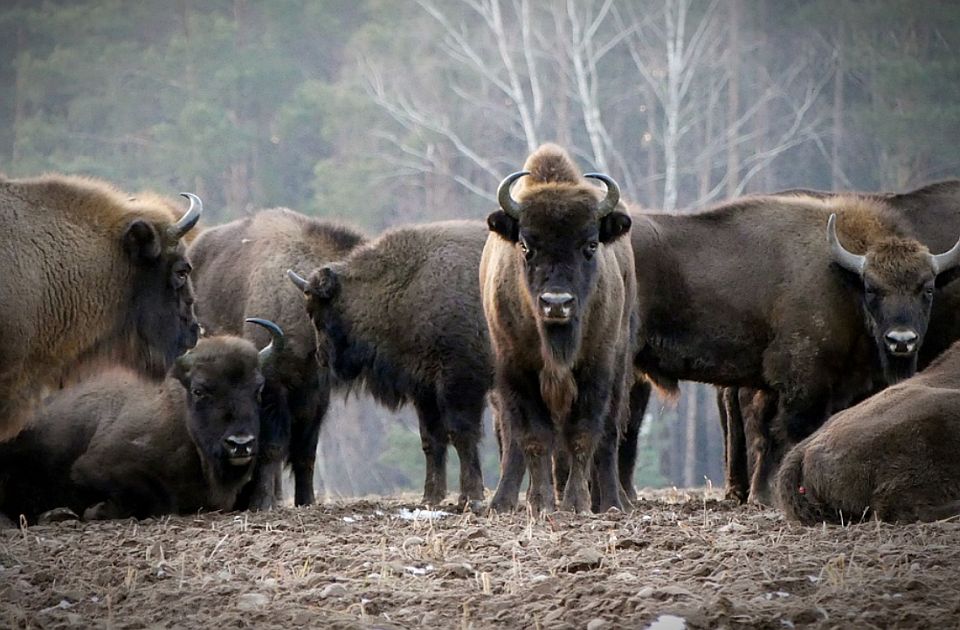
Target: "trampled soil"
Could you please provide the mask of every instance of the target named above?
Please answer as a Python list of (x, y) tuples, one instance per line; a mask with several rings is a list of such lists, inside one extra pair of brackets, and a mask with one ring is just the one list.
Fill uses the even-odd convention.
[(660, 621), (656, 628), (825, 628), (960, 627), (960, 523), (955, 521), (899, 526), (875, 523), (807, 528), (786, 523), (778, 512), (704, 498), (703, 491), (646, 493), (636, 512), (585, 516), (560, 513), (535, 521), (525, 514), (499, 515), (454, 514), (435, 519), (401, 519), (400, 511), (417, 507), (412, 499), (352, 500), (258, 514), (208, 514), (143, 521), (75, 522), (0, 531), (0, 627), (294, 627), (385, 628), (416, 627), (643, 628)]

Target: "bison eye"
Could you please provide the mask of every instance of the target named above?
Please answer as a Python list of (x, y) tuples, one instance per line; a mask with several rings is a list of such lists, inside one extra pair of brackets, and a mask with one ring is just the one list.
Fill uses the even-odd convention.
[(583, 249), (583, 253), (584, 257), (588, 260), (592, 259), (598, 248), (598, 243), (595, 241), (591, 241), (586, 244)]
[(522, 238), (519, 242), (520, 249), (524, 256), (526, 260), (530, 260), (533, 255), (533, 251)]
[(191, 389), (191, 394), (197, 399), (203, 399), (206, 395), (206, 391), (199, 387), (195, 387)]

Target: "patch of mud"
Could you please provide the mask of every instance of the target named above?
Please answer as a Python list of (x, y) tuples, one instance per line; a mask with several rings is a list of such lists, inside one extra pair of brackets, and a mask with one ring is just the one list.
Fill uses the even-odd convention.
[(953, 627), (960, 615), (960, 524), (952, 521), (902, 526), (875, 523), (806, 528), (786, 523), (778, 512), (717, 501), (699, 492), (644, 492), (635, 512), (585, 516), (559, 513), (535, 521), (522, 512), (508, 515), (449, 514), (440, 518), (402, 518), (418, 507), (413, 499), (353, 500), (262, 514), (207, 514), (151, 520), (89, 523), (67, 521), (21, 530), (0, 530), (0, 627), (287, 627), (374, 628), (441, 627), (644, 628), (659, 622), (658, 628)]

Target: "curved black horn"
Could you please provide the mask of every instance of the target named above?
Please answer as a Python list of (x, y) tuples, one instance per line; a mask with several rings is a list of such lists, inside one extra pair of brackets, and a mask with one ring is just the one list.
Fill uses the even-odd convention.
[(190, 201), (189, 207), (185, 214), (170, 228), (170, 234), (173, 238), (178, 239), (184, 236), (188, 231), (194, 227), (199, 220), (203, 209), (202, 201), (195, 194), (183, 192), (179, 194)]
[(601, 173), (586, 173), (583, 177), (600, 180), (607, 186), (607, 193), (605, 197), (598, 207), (598, 213), (600, 218), (604, 217), (612, 212), (618, 205), (620, 198), (620, 190), (618, 184), (610, 177)]
[(259, 361), (261, 366), (263, 366), (276, 355), (283, 351), (285, 344), (285, 337), (281, 328), (272, 321), (260, 318), (246, 318), (245, 322), (259, 325), (266, 329), (271, 335), (271, 342), (259, 351)]
[(960, 262), (960, 240), (948, 251), (937, 255), (931, 255), (931, 262), (935, 275), (956, 267)]
[(308, 285), (308, 281), (304, 278), (291, 269), (287, 269), (286, 273), (288, 277), (295, 286), (302, 291), (306, 292)]
[(502, 180), (499, 186), (497, 196), (501, 209), (508, 215), (516, 219), (520, 219), (520, 204), (510, 195), (510, 189), (512, 185), (517, 179), (530, 174), (529, 171), (519, 171), (511, 174)]
[(836, 228), (836, 214), (831, 214), (828, 220), (827, 231), (827, 238), (830, 248), (831, 255), (834, 262), (848, 270), (859, 275), (862, 273), (866, 263), (866, 256), (855, 254), (845, 249), (839, 241)]

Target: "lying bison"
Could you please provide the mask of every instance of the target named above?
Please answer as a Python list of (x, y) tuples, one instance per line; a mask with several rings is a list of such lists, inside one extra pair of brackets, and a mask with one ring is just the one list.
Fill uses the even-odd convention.
[(777, 437), (757, 467), (758, 487), (763, 488), (785, 445), (808, 436), (835, 409), (843, 408), (873, 391), (877, 383), (905, 378), (917, 368), (916, 349), (922, 344), (937, 284), (952, 278), (960, 247), (935, 257), (914, 239), (910, 223), (881, 200), (852, 196), (821, 198), (801, 196), (769, 196), (742, 199), (697, 215), (676, 216), (656, 215), (636, 216), (632, 232), (639, 295), (640, 335), (636, 366), (662, 385), (672, 387), (679, 378), (729, 386), (746, 386), (773, 392), (777, 407), (771, 427)]
[[(832, 401), (830, 408), (835, 412), (885, 386), (912, 375), (918, 366), (922, 368), (960, 336), (956, 311), (960, 304), (960, 285), (945, 286), (958, 272), (954, 267), (936, 276), (935, 288), (944, 287), (931, 307), (919, 299), (919, 286), (908, 275), (897, 287), (870, 287), (866, 281), (855, 292), (867, 326), (872, 331), (880, 363), (899, 365), (899, 369), (888, 370), (858, 396)], [(777, 392), (767, 389), (733, 388), (721, 393), (721, 416), (729, 430), (727, 437), (727, 473), (728, 495), (742, 500), (747, 498), (748, 468), (754, 469), (749, 494), (755, 501), (765, 497), (763, 477), (769, 466), (753, 465), (766, 459), (777, 450), (775, 442), (779, 437), (768, 434), (777, 409)], [(934, 184), (906, 193), (861, 193), (843, 194), (796, 190), (781, 192), (779, 196), (811, 197), (830, 202), (839, 198), (864, 199), (898, 216), (916, 238), (937, 248), (946, 249), (956, 241), (949, 241), (948, 233), (960, 234), (960, 181), (953, 180)], [(868, 253), (863, 259), (853, 256), (851, 277), (890, 277), (890, 272), (857, 273), (860, 261), (881, 264), (882, 255)], [(881, 330), (883, 317), (874, 314), (880, 301), (887, 305), (888, 319), (891, 309), (900, 309), (900, 325)], [(902, 260), (887, 255), (887, 268), (902, 264)], [(841, 266), (847, 255), (839, 251), (835, 262)], [(919, 330), (903, 322), (920, 322)], [(935, 287), (928, 286), (924, 290), (931, 296)], [(880, 243), (871, 246), (876, 250)]]
[(150, 194), (132, 198), (102, 181), (53, 175), (30, 179), (0, 179), (0, 289), (0, 316), (4, 333), (0, 341), (0, 442), (17, 434), (45, 388), (59, 387), (65, 378), (77, 375), (83, 367), (99, 361), (115, 361), (159, 380), (178, 355), (196, 343), (199, 329), (193, 315), (193, 295), (189, 277), (190, 267), (181, 238), (196, 224), (201, 212), (201, 200), (187, 193), (191, 208), (184, 214), (169, 201)]
[[(498, 193), (501, 209), (488, 216), (489, 235), (480, 264), (481, 295), (494, 353), (495, 386), (502, 418), (515, 440), (505, 440), (506, 445), (520, 443), (530, 474), (529, 504), (535, 511), (555, 509), (550, 467), (555, 455), (568, 466), (561, 506), (564, 510), (585, 511), (591, 508), (590, 474), (596, 445), (617, 443), (603, 437), (617, 434), (627, 406), (628, 357), (631, 353), (633, 313), (636, 290), (631, 249), (624, 235), (630, 230), (631, 218), (618, 208), (619, 189), (606, 175), (588, 175), (604, 182), (608, 191), (602, 199), (580, 174), (565, 151), (554, 145), (544, 145), (528, 158), (524, 171), (512, 174), (501, 183)], [(593, 488), (596, 508), (622, 507), (614, 455), (608, 455)], [(520, 481), (513, 466), (506, 469), (491, 505), (496, 509), (513, 509)], [(524, 177), (517, 199), (511, 196), (510, 185)]]
[(451, 441), (460, 460), (460, 504), (484, 499), (478, 449), (484, 401), (493, 379), (489, 344), (476, 276), (488, 230), (482, 222), (450, 221), (397, 228), (354, 250), (345, 260), (324, 266), (312, 273), (307, 281), (291, 271), (290, 278), (306, 294), (307, 310), (317, 330), (318, 350), (341, 381), (359, 383), (379, 402), (392, 409), (411, 402), (418, 413), (426, 470), (423, 501), (436, 506), (446, 495), (446, 454)]
[(955, 344), (924, 371), (832, 417), (817, 431), (794, 447), (783, 460), (776, 482), (777, 503), (789, 518), (810, 525), (823, 522), (847, 522), (872, 516), (885, 521), (928, 521), (960, 515), (960, 389), (960, 344)]
[(291, 210), (279, 208), (261, 211), (253, 216), (206, 230), (192, 245), (189, 252), (193, 265), (198, 298), (197, 314), (205, 329), (210, 333), (242, 335), (260, 346), (267, 344), (266, 334), (260, 331), (244, 330), (243, 323), (247, 317), (258, 315), (274, 320), (285, 331), (287, 340), (282, 359), (265, 376), (260, 454), (254, 481), (243, 502), (253, 509), (270, 509), (282, 500), (280, 482), (283, 464), (290, 462), (294, 472), (296, 505), (306, 505), (314, 503), (314, 467), (321, 423), (328, 407), (330, 386), (326, 366), (317, 362), (315, 331), (303, 306), (302, 297), (285, 279), (288, 268), (317, 268), (331, 261), (341, 259), (365, 239), (349, 228), (309, 218)]
[[(178, 358), (165, 381), (159, 386), (126, 369), (108, 369), (91, 379), (54, 394), (38, 412), (37, 419), (14, 440), (0, 447), (0, 511), (12, 516), (24, 514), (31, 520), (48, 509), (65, 506), (88, 519), (153, 516), (161, 514), (233, 509), (239, 490), (251, 478), (259, 428), (258, 398), (263, 383), (261, 364), (270, 362), (271, 347), (258, 353), (252, 344), (238, 337), (203, 337), (194, 349)], [(271, 328), (278, 348), (282, 343), (282, 334), (271, 322), (255, 321)]]

